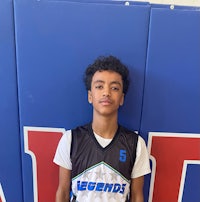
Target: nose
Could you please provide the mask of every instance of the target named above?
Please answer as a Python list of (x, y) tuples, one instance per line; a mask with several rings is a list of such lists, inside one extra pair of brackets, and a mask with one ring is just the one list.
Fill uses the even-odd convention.
[(110, 88), (109, 87), (105, 87), (103, 93), (104, 98), (105, 97), (109, 97), (110, 95)]

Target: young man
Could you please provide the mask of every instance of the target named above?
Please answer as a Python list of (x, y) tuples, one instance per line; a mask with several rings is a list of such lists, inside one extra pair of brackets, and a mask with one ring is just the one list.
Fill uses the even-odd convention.
[(71, 201), (86, 202), (123, 202), (127, 201), (136, 202), (143, 202), (143, 191), (144, 175), (150, 173), (149, 158), (144, 140), (139, 136), (133, 132), (123, 127), (118, 124), (118, 108), (123, 105), (125, 95), (127, 92), (129, 84), (128, 76), (129, 72), (126, 66), (121, 63), (117, 58), (111, 56), (107, 57), (100, 57), (91, 65), (85, 70), (85, 84), (88, 91), (88, 102), (93, 105), (93, 119), (91, 123), (72, 130), (68, 130), (63, 136), (60, 141), (53, 161), (60, 166), (59, 171), (59, 184), (56, 196), (56, 202), (70, 201), (70, 189), (71, 191)]

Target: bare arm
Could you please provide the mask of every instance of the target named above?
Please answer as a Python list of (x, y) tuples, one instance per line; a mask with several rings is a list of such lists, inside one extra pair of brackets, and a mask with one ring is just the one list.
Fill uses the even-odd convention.
[(142, 177), (135, 178), (131, 180), (131, 200), (129, 201), (134, 202), (144, 202), (143, 190), (144, 180), (144, 176), (140, 176)]
[(64, 168), (60, 166), (59, 169), (59, 183), (58, 188), (56, 194), (56, 202), (69, 202), (70, 200), (70, 187), (71, 171)]

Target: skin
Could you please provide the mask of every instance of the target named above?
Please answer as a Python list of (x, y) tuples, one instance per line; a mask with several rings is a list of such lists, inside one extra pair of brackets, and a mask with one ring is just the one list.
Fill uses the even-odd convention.
[(70, 200), (70, 195), (69, 197), (70, 189), (70, 183), (71, 179), (70, 178), (71, 174), (71, 170), (66, 169), (60, 166), (59, 169), (59, 183), (58, 188), (56, 194), (56, 200), (54, 201), (59, 202), (69, 202)]
[(131, 193), (130, 202), (144, 202), (143, 190), (144, 180), (144, 176), (140, 176), (142, 177), (135, 178), (131, 180), (131, 191), (130, 191)]
[(100, 72), (99, 71), (94, 74), (91, 85), (91, 89), (88, 93), (88, 100), (93, 106), (93, 118), (92, 127), (94, 131), (95, 132), (104, 138), (112, 139), (118, 127), (117, 118), (118, 120), (118, 108), (123, 105), (124, 100), (123, 85), (121, 75), (115, 72), (108, 71), (104, 71)]
[[(115, 72), (111, 71), (97, 71), (93, 76), (91, 86), (91, 90), (88, 91), (88, 100), (93, 106), (93, 116), (92, 127), (95, 133), (96, 133), (104, 138), (108, 138), (109, 139), (113, 138), (117, 130), (118, 126), (118, 111), (119, 107), (123, 105), (124, 101), (123, 84), (121, 75)], [(58, 189), (56, 195), (56, 202), (69, 202), (70, 179), (71, 171), (64, 168), (60, 167), (59, 172), (59, 184)], [(143, 188), (144, 178), (143, 176), (131, 180), (131, 202), (144, 202), (143, 195)]]

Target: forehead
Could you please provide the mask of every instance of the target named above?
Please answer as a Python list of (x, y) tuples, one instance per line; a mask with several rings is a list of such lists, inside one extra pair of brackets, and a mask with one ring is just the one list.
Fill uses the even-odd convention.
[(92, 82), (99, 82), (97, 81), (101, 82), (99, 81), (106, 82), (120, 82), (122, 85), (122, 76), (118, 73), (114, 71), (102, 70), (104, 71), (99, 71), (95, 72), (94, 76), (93, 74)]

